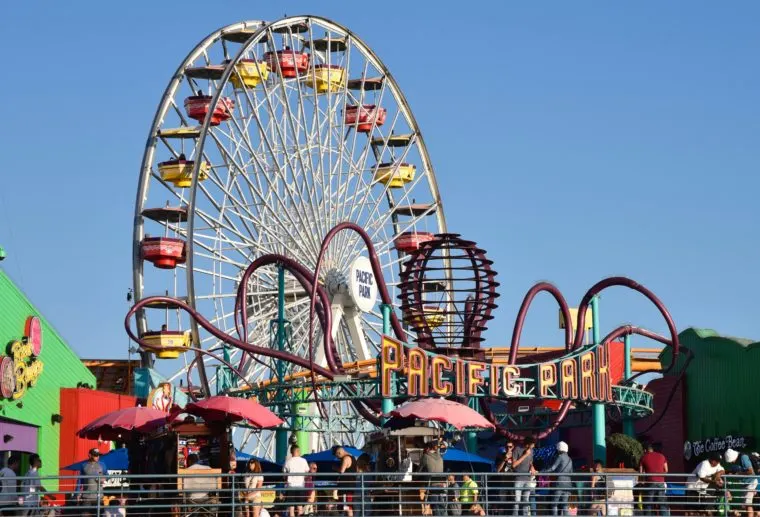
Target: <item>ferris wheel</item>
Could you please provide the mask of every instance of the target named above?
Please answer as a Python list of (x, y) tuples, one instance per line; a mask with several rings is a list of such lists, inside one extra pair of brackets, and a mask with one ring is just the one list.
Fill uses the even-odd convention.
[[(256, 258), (266, 254), (286, 255), (313, 271), (324, 235), (337, 224), (348, 220), (364, 228), (374, 244), (391, 297), (397, 299), (405, 255), (428, 236), (446, 231), (444, 213), (433, 169), (419, 128), (400, 88), (382, 62), (364, 42), (343, 26), (321, 17), (299, 16), (271, 22), (251, 21), (234, 24), (213, 32), (193, 49), (175, 72), (161, 99), (150, 130), (142, 162), (135, 211), (133, 242), (133, 278), (136, 300), (163, 294), (185, 301), (223, 332), (236, 333), (234, 301), (244, 271)], [(379, 349), (383, 319), (377, 304), (363, 304), (345, 293), (352, 267), (367, 253), (360, 236), (346, 231), (334, 238), (325, 255), (318, 281), (329, 293), (333, 325), (333, 341), (343, 364), (374, 359)], [(272, 338), (272, 325), (284, 296), (284, 315), (289, 325), (286, 347), (293, 354), (308, 358), (310, 295), (291, 273), (284, 273), (284, 289), (277, 264), (257, 269), (247, 284), (246, 310), (249, 315), (242, 340), (262, 346), (284, 346)], [(274, 360), (224, 349), (224, 344), (198, 326), (187, 314), (158, 303), (137, 312), (138, 333), (159, 343), (172, 339), (227, 356), (251, 383), (265, 383), (282, 374)], [(204, 394), (213, 393), (220, 380), (218, 366), (208, 355), (160, 353), (154, 367), (173, 382), (187, 382)], [(318, 438), (323, 444), (358, 444), (367, 430), (350, 402), (331, 402), (327, 413), (343, 418), (344, 426)], [(251, 450), (262, 456), (273, 449), (272, 433), (247, 433), (239, 439)], [(320, 344), (322, 329), (316, 326), (312, 342)], [(315, 363), (325, 363), (324, 351), (316, 350)], [(287, 375), (297, 375), (300, 368), (289, 365)]]

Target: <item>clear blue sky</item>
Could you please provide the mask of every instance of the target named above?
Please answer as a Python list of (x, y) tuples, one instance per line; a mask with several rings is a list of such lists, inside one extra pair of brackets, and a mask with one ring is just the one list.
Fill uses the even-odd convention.
[[(680, 328), (703, 325), (733, 335), (759, 338), (760, 218), (756, 200), (760, 185), (760, 31), (760, 3), (752, 1), (716, 2), (417, 2), (377, 2), (253, 2), (13, 2), (4, 6), (0, 22), (3, 46), (0, 200), (0, 242), (10, 256), (2, 265), (82, 356), (126, 356), (127, 340), (122, 328), (126, 291), (131, 285), (131, 235), (134, 200), (142, 150), (156, 105), (173, 71), (192, 46), (215, 28), (242, 19), (274, 19), (286, 14), (318, 13), (349, 26), (378, 52), (404, 89), (422, 129), (435, 164), (450, 229), (477, 241), (495, 262), (502, 285), (500, 307), (486, 336), (491, 344), (507, 344), (522, 294), (537, 280), (555, 281), (574, 305), (589, 285), (607, 275), (629, 275), (655, 290), (670, 307)], [(600, 313), (606, 331), (617, 323), (630, 322), (663, 331), (655, 310), (638, 296), (618, 288), (604, 295)], [(550, 299), (541, 297), (527, 322), (525, 344), (559, 344), (556, 310)]]

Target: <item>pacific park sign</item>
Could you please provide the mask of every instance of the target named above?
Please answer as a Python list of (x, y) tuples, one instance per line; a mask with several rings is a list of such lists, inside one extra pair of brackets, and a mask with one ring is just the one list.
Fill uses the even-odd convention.
[(24, 336), (21, 340), (12, 341), (7, 347), (7, 355), (0, 358), (0, 394), (2, 398), (16, 400), (22, 397), (28, 388), (35, 385), (43, 370), (43, 363), (38, 357), (42, 351), (42, 329), (40, 319), (35, 316), (29, 316), (26, 321)]
[(382, 396), (386, 398), (405, 395), (395, 392), (405, 388), (408, 397), (427, 396), (485, 396), (497, 398), (524, 398), (561, 399), (594, 402), (613, 402), (610, 368), (609, 347), (602, 345), (587, 347), (556, 359), (542, 363), (522, 365), (513, 365), (472, 361), (430, 353), (420, 348), (406, 347), (403, 343), (383, 335), (380, 363)]

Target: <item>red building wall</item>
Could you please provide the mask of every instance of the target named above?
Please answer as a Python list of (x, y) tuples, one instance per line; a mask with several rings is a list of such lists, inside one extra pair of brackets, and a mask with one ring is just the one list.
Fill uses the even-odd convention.
[[(668, 461), (669, 471), (676, 473), (684, 472), (685, 467), (683, 453), (685, 438), (686, 415), (684, 414), (685, 408), (685, 381), (677, 385), (677, 377), (669, 376), (651, 381), (646, 388), (654, 393), (654, 415), (636, 422), (635, 429), (640, 439), (662, 444), (662, 451)], [(646, 431), (661, 415), (663, 416), (650, 430)], [(673, 394), (670, 405), (665, 407), (672, 392)]]
[[(678, 378), (669, 376), (653, 380), (647, 385), (646, 389), (654, 394), (654, 412), (652, 416), (636, 421), (635, 428), (638, 440), (662, 444), (663, 453), (668, 460), (670, 471), (675, 473), (684, 472), (683, 446), (685, 439), (684, 424), (686, 420), (684, 414), (685, 389), (683, 382), (677, 386), (669, 405), (665, 407)], [(590, 462), (592, 460), (593, 442), (592, 428), (588, 427), (570, 428), (562, 431), (563, 439), (570, 445), (572, 458), (583, 458)], [(608, 433), (622, 432), (621, 424), (611, 424), (608, 420)], [(663, 416), (652, 429), (643, 434), (660, 416)]]
[[(59, 460), (62, 467), (86, 459), (89, 450), (97, 446), (103, 454), (110, 450), (110, 442), (99, 443), (95, 440), (82, 439), (76, 436), (77, 431), (95, 419), (112, 411), (137, 405), (135, 397), (81, 388), (67, 388), (61, 389), (60, 398), (60, 413), (63, 418), (61, 423)], [(60, 484), (60, 490), (74, 490), (74, 480), (62, 480)], [(74, 475), (72, 471), (61, 471), (61, 475)]]

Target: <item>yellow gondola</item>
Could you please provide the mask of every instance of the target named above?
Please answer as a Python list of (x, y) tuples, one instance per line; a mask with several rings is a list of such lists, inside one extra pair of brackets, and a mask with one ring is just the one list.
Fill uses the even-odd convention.
[(269, 75), (269, 65), (264, 61), (258, 61), (251, 59), (243, 59), (238, 62), (235, 67), (237, 73), (233, 73), (230, 80), (235, 88), (241, 89), (245, 87), (250, 88), (256, 88), (262, 81), (266, 81)]
[(414, 165), (406, 163), (390, 164), (392, 163), (383, 163), (378, 165), (377, 169), (374, 175), (374, 181), (382, 183), (392, 188), (399, 188), (414, 180), (416, 169)]
[[(192, 172), (194, 165), (194, 161), (185, 159), (183, 154), (178, 159), (160, 163), (158, 165), (159, 172), (163, 180), (172, 183), (177, 187), (184, 188), (189, 188), (192, 184)], [(208, 178), (209, 164), (203, 161), (200, 167), (198, 180), (203, 181)]]
[(423, 314), (421, 315), (416, 311), (410, 311), (404, 318), (404, 322), (415, 327), (423, 327), (422, 317), (424, 321), (431, 330), (439, 327), (444, 323), (445, 317), (445, 313), (444, 309), (434, 306), (423, 306)]
[(190, 332), (161, 330), (163, 331), (146, 332), (140, 337), (150, 345), (162, 349), (154, 353), (158, 358), (165, 359), (174, 359), (179, 357), (180, 353), (184, 353), (186, 348), (190, 346)]
[(346, 84), (346, 78), (345, 69), (337, 65), (316, 65), (313, 72), (307, 73), (307, 85), (315, 89), (317, 93), (336, 92), (344, 88)]

